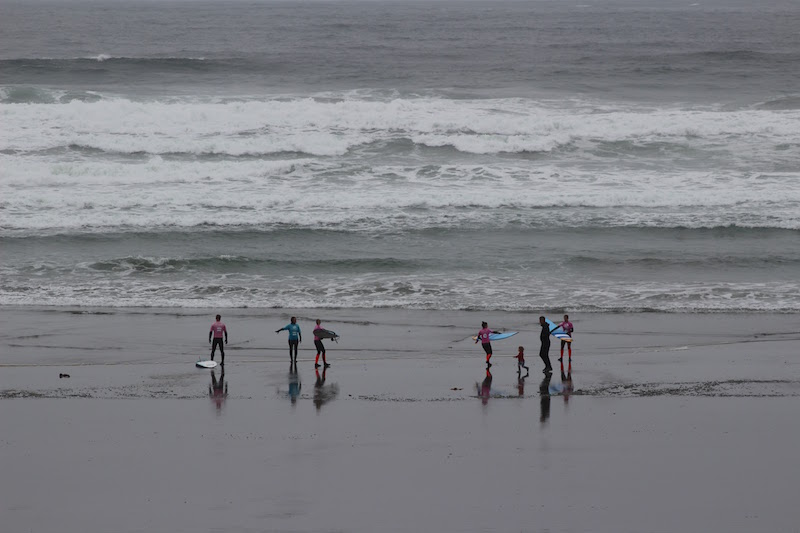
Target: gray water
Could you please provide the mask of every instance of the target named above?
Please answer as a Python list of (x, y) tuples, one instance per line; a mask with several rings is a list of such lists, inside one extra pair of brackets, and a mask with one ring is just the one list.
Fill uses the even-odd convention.
[(577, 2), (193, 2), (2, 2), (0, 9), (0, 303), (46, 305), (381, 307), (595, 311), (800, 311), (800, 6), (794, 2)]

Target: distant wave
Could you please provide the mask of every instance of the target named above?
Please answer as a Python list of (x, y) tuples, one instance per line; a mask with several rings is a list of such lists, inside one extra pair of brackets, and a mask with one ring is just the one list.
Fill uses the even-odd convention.
[(111, 283), (103, 279), (89, 280), (70, 279), (70, 283), (42, 285), (16, 280), (5, 280), (0, 286), (0, 305), (35, 305), (58, 306), (198, 308), (393, 308), (404, 309), (541, 312), (544, 308), (556, 312), (658, 312), (679, 313), (694, 312), (717, 313), (800, 313), (800, 287), (795, 283), (715, 283), (711, 284), (647, 283), (610, 284), (606, 282), (593, 282), (569, 288), (560, 287), (556, 290), (528, 279), (525, 294), (520, 295), (519, 280), (492, 281), (489, 289), (477, 280), (452, 276), (429, 279), (423, 277), (399, 276), (388, 279), (382, 274), (368, 277), (341, 277), (301, 280), (283, 277), (270, 283), (261, 278), (249, 278), (222, 284), (209, 277), (195, 278), (192, 282), (170, 281)]
[[(320, 155), (342, 155), (353, 149), (376, 143), (406, 142), (434, 148), (449, 147), (466, 154), (541, 153), (578, 148), (581, 155), (596, 148), (594, 156), (607, 157), (607, 150), (641, 153), (641, 149), (697, 149), (721, 144), (735, 150), (772, 149), (776, 144), (800, 142), (797, 124), (800, 114), (797, 110), (778, 113), (763, 108), (722, 111), (703, 109), (652, 109), (631, 107), (555, 108), (534, 100), (518, 99), (476, 100), (453, 100), (438, 98), (414, 98), (383, 101), (360, 99), (283, 98), (216, 103), (181, 100), (164, 101), (134, 101), (85, 93), (83, 98), (58, 96), (29, 88), (5, 88), (0, 95), (4, 103), (33, 103), (29, 106), (8, 106), (4, 110), (4, 131), (0, 138), (0, 151), (14, 150), (27, 152), (75, 146), (96, 149), (112, 153), (256, 155), (292, 152)], [(58, 102), (62, 105), (37, 105)]]
[(779, 110), (796, 110), (800, 109), (800, 95), (787, 95), (789, 96), (778, 97), (758, 104), (754, 107), (761, 109), (781, 111)]

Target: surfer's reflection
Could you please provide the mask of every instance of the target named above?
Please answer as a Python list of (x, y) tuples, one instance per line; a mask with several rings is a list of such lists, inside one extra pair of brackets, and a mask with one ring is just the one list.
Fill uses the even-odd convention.
[(339, 389), (337, 384), (332, 384), (328, 386), (325, 386), (327, 368), (324, 368), (321, 376), (318, 369), (315, 369), (316, 377), (316, 381), (314, 387), (313, 401), (318, 411), (322, 408), (323, 405), (333, 399), (338, 395)]
[(552, 373), (545, 373), (544, 378), (540, 384), (539, 388), (540, 396), (540, 421), (543, 425), (550, 418), (550, 401), (551, 399), (549, 390)]
[(517, 386), (518, 390), (518, 394), (519, 398), (524, 396), (525, 383), (525, 379), (530, 375), (527, 373), (523, 376), (520, 371), (520, 373), (518, 373), (518, 382)]
[(476, 387), (478, 395), (481, 399), (483, 405), (487, 405), (490, 397), (491, 397), (491, 386), (493, 377), (487, 365), (486, 371), (486, 375), (484, 379), (480, 384), (476, 382)]
[(224, 371), (224, 367), (221, 367), (221, 372), (219, 380), (216, 379), (215, 369), (210, 370), (211, 376), (211, 384), (209, 387), (209, 396), (215, 404), (217, 411), (221, 411), (224, 402), (228, 395), (228, 387), (224, 379), (225, 375)]
[(288, 375), (288, 395), (292, 404), (295, 405), (300, 394), (301, 388), (302, 387), (299, 376), (296, 366), (293, 366)]
[(564, 403), (567, 404), (569, 400), (570, 395), (574, 388), (571, 373), (572, 372), (571, 365), (571, 359), (569, 359), (567, 370), (565, 375), (564, 364), (561, 360), (561, 378), (563, 386), (563, 393)]

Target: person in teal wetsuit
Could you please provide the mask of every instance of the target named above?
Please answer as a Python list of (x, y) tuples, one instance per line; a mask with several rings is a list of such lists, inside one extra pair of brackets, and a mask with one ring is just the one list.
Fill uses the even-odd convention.
[(297, 323), (296, 317), (291, 317), (291, 323), (275, 331), (278, 333), (284, 330), (289, 331), (288, 342), (289, 346), (290, 364), (296, 366), (298, 346), (302, 339), (301, 331), (300, 327)]

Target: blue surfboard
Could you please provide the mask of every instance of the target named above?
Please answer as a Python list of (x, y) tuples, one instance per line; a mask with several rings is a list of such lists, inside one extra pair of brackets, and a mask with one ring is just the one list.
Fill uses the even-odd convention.
[[(519, 333), (515, 331), (514, 332), (492, 333), (489, 337), (489, 341), (497, 341), (509, 338)], [(473, 336), (472, 339), (477, 341), (477, 336)]]
[(545, 317), (545, 320), (549, 327), (552, 336), (556, 337), (557, 339), (566, 341), (567, 342), (572, 342), (573, 339), (560, 327), (549, 319)]

